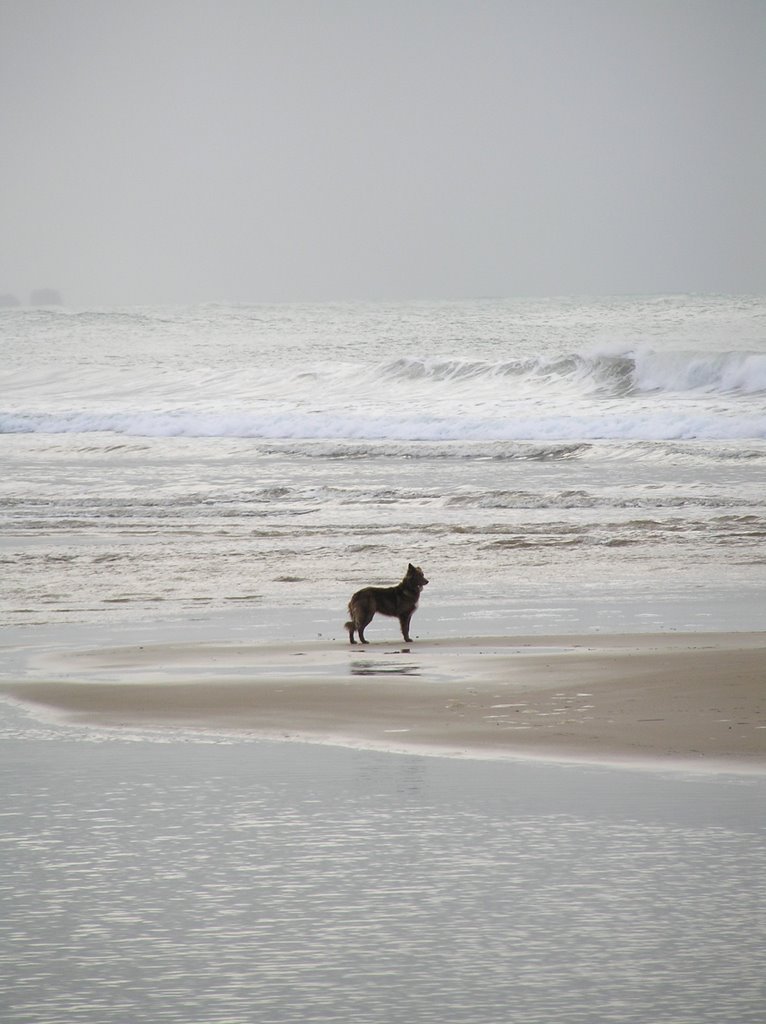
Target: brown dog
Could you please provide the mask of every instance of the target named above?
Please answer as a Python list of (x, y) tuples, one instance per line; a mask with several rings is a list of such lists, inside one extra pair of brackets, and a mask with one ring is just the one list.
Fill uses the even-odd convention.
[(376, 613), (398, 618), (404, 640), (410, 643), (409, 626), (413, 614), (417, 607), (421, 591), (428, 582), (420, 568), (409, 564), (406, 575), (398, 585), (386, 588), (369, 586), (358, 591), (352, 596), (348, 606), (351, 620), (345, 623), (345, 627), (349, 634), (350, 644), (356, 644), (354, 634), (358, 631), (360, 643), (369, 643), (364, 636), (364, 631)]

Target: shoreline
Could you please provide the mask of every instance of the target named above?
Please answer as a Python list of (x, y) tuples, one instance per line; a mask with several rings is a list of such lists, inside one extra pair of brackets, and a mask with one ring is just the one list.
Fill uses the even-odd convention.
[(766, 633), (671, 633), (536, 637), (487, 637), (416, 641), (410, 645), (376, 642), (363, 647), (328, 641), (274, 644), (149, 644), (141, 646), (52, 651), (30, 655), (23, 681), (0, 679), (0, 694), (35, 714), (86, 727), (198, 732), (475, 758), (537, 758), (591, 762), (697, 766), (711, 769), (766, 771)]

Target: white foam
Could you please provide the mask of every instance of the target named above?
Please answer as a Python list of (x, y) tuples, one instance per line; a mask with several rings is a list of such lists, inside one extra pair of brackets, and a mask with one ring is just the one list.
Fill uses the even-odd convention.
[(238, 437), (242, 438), (427, 441), (532, 441), (618, 439), (674, 440), (691, 439), (766, 439), (766, 415), (731, 415), (709, 412), (641, 409), (600, 413), (542, 415), (503, 419), (460, 416), (371, 416), (349, 413), (308, 413), (299, 411), (260, 414), (244, 412), (214, 413), (186, 410), (121, 412), (75, 412), (52, 414), (0, 414), (0, 433), (44, 433), (55, 434), (104, 432), (135, 436)]
[(6, 372), (3, 390), (5, 408), (0, 408), (0, 433), (108, 433), (150, 437), (224, 437), (275, 440), (401, 441), (444, 442), (639, 440), (734, 440), (766, 438), (766, 353), (730, 352), (659, 351), (616, 348), (502, 360), (410, 357), (356, 364), (336, 360), (219, 368), (163, 366), (96, 366), (62, 369), (50, 366)]
[(643, 391), (660, 391), (668, 393), (697, 391), (710, 394), (716, 392), (728, 395), (736, 393), (753, 394), (766, 391), (766, 355), (741, 352), (709, 353), (679, 352), (669, 354), (659, 353), (652, 350), (646, 350), (636, 353), (634, 376), (636, 387)]

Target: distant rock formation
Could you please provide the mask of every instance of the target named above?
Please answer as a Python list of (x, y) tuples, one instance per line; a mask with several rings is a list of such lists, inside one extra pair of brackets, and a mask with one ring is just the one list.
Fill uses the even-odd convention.
[(20, 301), (14, 294), (8, 293), (0, 293), (0, 307), (5, 308), (16, 307), (20, 305)]
[(37, 306), (47, 306), (62, 305), (63, 301), (61, 295), (56, 289), (48, 288), (37, 289), (32, 291), (30, 297), (30, 305)]

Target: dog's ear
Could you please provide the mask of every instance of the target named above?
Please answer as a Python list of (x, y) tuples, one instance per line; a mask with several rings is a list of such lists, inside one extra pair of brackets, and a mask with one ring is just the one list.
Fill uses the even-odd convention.
[(415, 572), (417, 571), (415, 567), (410, 562), (408, 565), (408, 572)]

